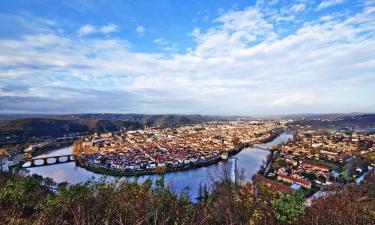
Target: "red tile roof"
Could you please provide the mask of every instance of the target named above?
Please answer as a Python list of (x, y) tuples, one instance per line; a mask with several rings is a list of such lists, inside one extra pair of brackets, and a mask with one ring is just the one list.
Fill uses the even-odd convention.
[(311, 182), (309, 180), (292, 177), (290, 177), (288, 176), (283, 174), (279, 174), (278, 176), (284, 179), (286, 179), (298, 184), (300, 184), (304, 186), (310, 186), (311, 184)]
[(306, 162), (304, 163), (306, 166), (319, 168), (322, 169), (329, 169), (329, 168), (321, 164), (314, 163), (310, 162)]
[(293, 191), (290, 187), (285, 185), (271, 180), (259, 175), (255, 177), (254, 180), (262, 183), (266, 185), (267, 186), (271, 187), (271, 191), (272, 190), (276, 192), (282, 191), (280, 192), (285, 192), (289, 193)]

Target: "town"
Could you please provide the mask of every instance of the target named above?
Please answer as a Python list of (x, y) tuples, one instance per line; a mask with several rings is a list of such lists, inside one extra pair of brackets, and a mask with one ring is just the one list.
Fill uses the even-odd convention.
[(222, 159), (227, 159), (229, 155), (237, 152), (247, 146), (271, 140), (281, 129), (285, 128), (285, 124), (278, 121), (262, 121), (238, 122), (212, 122), (176, 128), (156, 129), (158, 128), (148, 128), (143, 130), (127, 131), (120, 132), (115, 134), (113, 133), (96, 134), (82, 138), (75, 146), (75, 154), (79, 156), (79, 161), (85, 167), (108, 170), (124, 174), (131, 173), (129, 174), (154, 171), (155, 172), (162, 172), (181, 169), (193, 168), (214, 163)]
[(294, 138), (287, 143), (277, 146), (273, 152), (268, 170), (261, 176), (257, 176), (257, 180), (277, 191), (289, 192), (293, 190), (304, 190), (307, 195), (311, 195), (320, 190), (325, 189), (342, 184), (353, 183), (360, 183), (368, 173), (370, 171), (375, 169), (375, 163), (371, 159), (375, 152), (375, 135), (372, 133), (343, 130), (328, 130), (317, 129), (313, 130), (296, 130), (294, 134)]
[(98, 173), (113, 175), (127, 176), (161, 173), (173, 171), (191, 169), (212, 164), (225, 159), (247, 147), (259, 148), (258, 144), (269, 142), (283, 132), (293, 133), (293, 138), (268, 149), (270, 153), (265, 164), (253, 179), (254, 182), (263, 184), (275, 191), (290, 192), (301, 189), (307, 197), (339, 185), (351, 183), (360, 183), (371, 170), (375, 170), (375, 136), (374, 132), (358, 131), (350, 129), (323, 129), (295, 126), (288, 120), (265, 120), (216, 122), (215, 121), (168, 128), (152, 127), (136, 130), (123, 129), (116, 132), (105, 132), (64, 137), (31, 144), (22, 151), (17, 151), (13, 154), (7, 154), (2, 149), (1, 156), (1, 169), (5, 171), (30, 157), (33, 153), (41, 151), (43, 146), (65, 145), (74, 142), (73, 152), (77, 165)]

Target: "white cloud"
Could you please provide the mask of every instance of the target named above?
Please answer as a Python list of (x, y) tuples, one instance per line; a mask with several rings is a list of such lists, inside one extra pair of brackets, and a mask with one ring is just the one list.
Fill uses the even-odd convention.
[(269, 23), (263, 18), (263, 14), (258, 10), (254, 8), (248, 8), (241, 11), (232, 11), (222, 15), (215, 20), (222, 25), (208, 29), (204, 34), (198, 29), (194, 29), (191, 35), (195, 38), (198, 43), (196, 50), (196, 54), (207, 55), (223, 55), (228, 53), (228, 51), (232, 51), (239, 48), (245, 48), (250, 42), (268, 40), (274, 39), (276, 35), (273, 31), (273, 25)]
[(108, 24), (104, 26), (101, 26), (99, 29), (99, 30), (101, 33), (106, 34), (112, 33), (117, 31), (118, 27), (117, 25), (113, 24)]
[(87, 24), (79, 28), (78, 33), (79, 36), (85, 36), (96, 32), (96, 28), (93, 25)]
[(158, 45), (159, 48), (164, 52), (173, 53), (177, 53), (178, 51), (178, 44), (174, 42), (169, 41), (163, 38), (155, 38), (153, 42)]
[(291, 10), (296, 13), (304, 11), (306, 9), (306, 5), (302, 3), (298, 3), (300, 4), (296, 4), (291, 7)]
[[(25, 103), (32, 110), (38, 110), (33, 102), (43, 102), (50, 105), (51, 112), (56, 104), (48, 98), (63, 99), (59, 110), (74, 105), (85, 105), (85, 110), (89, 112), (103, 110), (105, 106), (114, 106), (104, 109), (124, 112), (169, 113), (244, 114), (305, 112), (364, 111), (374, 111), (375, 59), (374, 8), (369, 7), (354, 15), (348, 16), (344, 19), (331, 16), (329, 20), (317, 20), (302, 24), (287, 36), (277, 35), (277, 29), (261, 9), (250, 7), (243, 10), (224, 13), (216, 19), (216, 25), (207, 29), (194, 29), (191, 35), (196, 41), (196, 46), (186, 53), (176, 53), (167, 57), (159, 52), (153, 53), (143, 53), (130, 51), (126, 41), (109, 37), (84, 39), (64, 36), (60, 33), (52, 31), (42, 34), (24, 36), (18, 39), (0, 39), (0, 88), (15, 82), (34, 87), (32, 94), (15, 93), (12, 97), (29, 98), (15, 102), (14, 98), (0, 99), (0, 110), (20, 110)], [(153, 41), (162, 48), (174, 44), (170, 41), (162, 38), (158, 38)], [(87, 99), (87, 104), (82, 104), (81, 99)], [(90, 91), (83, 91), (87, 88), (95, 89)]]
[(343, 3), (346, 0), (324, 0), (318, 5), (317, 10), (319, 10), (324, 9), (332, 6), (335, 5)]
[(77, 30), (78, 36), (82, 37), (88, 35), (96, 33), (109, 34), (117, 31), (118, 30), (118, 26), (114, 24), (109, 24), (98, 27), (95, 26), (91, 24), (87, 24), (79, 28), (78, 32)]
[(145, 30), (143, 26), (137, 26), (136, 31), (139, 35), (144, 35), (142, 34), (146, 31)]

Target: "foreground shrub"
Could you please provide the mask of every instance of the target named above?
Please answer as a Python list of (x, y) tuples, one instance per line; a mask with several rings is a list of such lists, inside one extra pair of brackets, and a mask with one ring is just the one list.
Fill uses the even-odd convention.
[(74, 185), (60, 185), (57, 191), (50, 191), (52, 187), (57, 187), (50, 180), (37, 177), (20, 177), (16, 175), (1, 173), (0, 178), (0, 224), (33, 224), (37, 225), (62, 224), (90, 225), (103, 224), (113, 225), (138, 224), (196, 224), (200, 225), (213, 224), (372, 224), (375, 219), (375, 177), (371, 175), (362, 186), (346, 186), (335, 189), (328, 195), (315, 201), (311, 207), (305, 207), (303, 195), (298, 192), (287, 194), (282, 194), (271, 191), (266, 186), (256, 185), (256, 192), (252, 185), (241, 183), (233, 183), (225, 177), (214, 184), (210, 192), (202, 187), (200, 200), (193, 204), (186, 191), (179, 193), (171, 191), (169, 187), (164, 185), (163, 177), (153, 184), (150, 179), (140, 184), (136, 181), (116, 181), (108, 182), (104, 180), (92, 181)]

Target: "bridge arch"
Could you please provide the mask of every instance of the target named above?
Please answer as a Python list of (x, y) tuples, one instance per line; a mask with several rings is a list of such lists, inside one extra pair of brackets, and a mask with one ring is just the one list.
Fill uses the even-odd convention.
[(65, 163), (75, 161), (74, 155), (70, 154), (72, 155), (51, 156), (49, 157), (44, 157), (31, 159), (23, 161), (20, 162), (21, 167), (25, 168), (29, 168), (41, 166), (52, 165), (61, 163)]
[(58, 163), (57, 162), (57, 158), (53, 157), (49, 158), (46, 159), (46, 164), (50, 165)]

